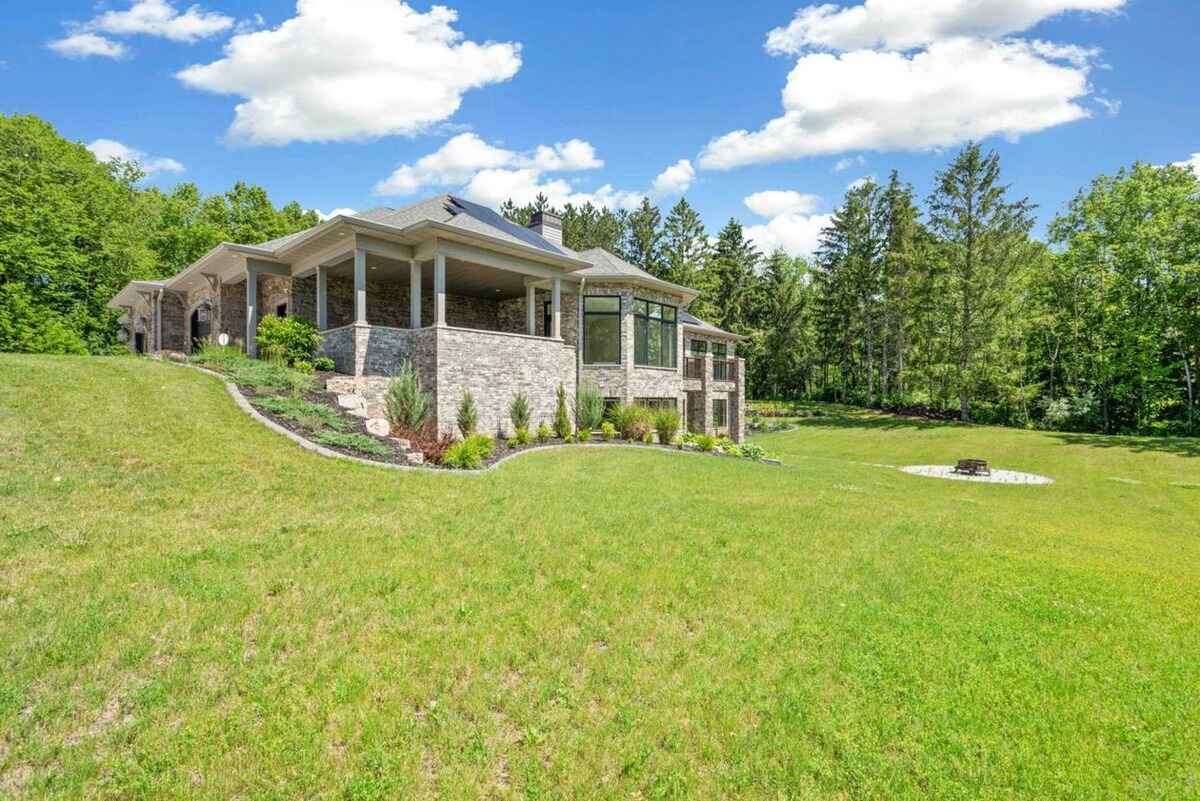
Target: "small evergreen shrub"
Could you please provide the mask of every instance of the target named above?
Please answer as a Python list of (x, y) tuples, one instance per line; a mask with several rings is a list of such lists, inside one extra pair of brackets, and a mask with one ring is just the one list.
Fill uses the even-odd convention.
[(680, 413), (674, 409), (661, 409), (654, 415), (654, 428), (657, 433), (659, 444), (669, 445), (675, 438), (680, 428), (681, 422)]
[(321, 338), (317, 328), (313, 323), (298, 317), (287, 317), (267, 316), (260, 320), (257, 331), (257, 341), (259, 349), (269, 360), (279, 360), (288, 365), (294, 365), (300, 361), (310, 361), (320, 344)]
[(603, 439), (610, 442), (616, 437), (617, 431), (614, 425), (608, 421), (604, 421), (601, 425), (600, 432)]
[(419, 430), (426, 419), (431, 401), (430, 395), (423, 391), (419, 376), (409, 360), (405, 360), (400, 366), (399, 371), (389, 384), (385, 397), (385, 401), (389, 417), (394, 427), (406, 432), (413, 432)]
[(314, 441), (328, 446), (339, 447), (365, 454), (381, 456), (389, 455), (393, 452), (390, 447), (371, 437), (358, 433), (347, 433), (332, 431), (321, 431), (314, 436)]
[(297, 360), (293, 365), (293, 369), (305, 373), (311, 373), (315, 372), (315, 368), (313, 364), (304, 360)]
[(553, 432), (549, 426), (544, 422), (542, 422), (537, 429), (536, 438), (539, 443), (544, 443), (550, 439), (553, 434)]
[(594, 430), (600, 427), (604, 416), (604, 402), (603, 395), (595, 384), (590, 382), (581, 384), (576, 394), (574, 408), (574, 421), (577, 429), (584, 428)]
[(577, 429), (576, 438), (579, 443), (585, 443), (591, 440), (592, 436), (592, 432), (590, 428), (585, 427)]
[(478, 415), (477, 408), (471, 393), (467, 390), (464, 394), (458, 408), (457, 417), (457, 425), (461, 433), (464, 438), (471, 436), (476, 431), (478, 423)]
[(568, 415), (566, 395), (565, 387), (561, 383), (556, 394), (556, 408), (553, 426), (555, 435), (561, 439), (566, 440), (570, 437), (571, 431), (571, 422)]
[(516, 430), (524, 429), (528, 429), (531, 415), (528, 396), (523, 392), (518, 392), (510, 403), (509, 412), (511, 422)]
[(694, 436), (694, 443), (702, 452), (711, 452), (717, 447), (717, 440), (714, 436), (707, 434), (699, 434)]
[(323, 372), (333, 372), (336, 368), (336, 364), (333, 358), (326, 356), (320, 356), (313, 360), (313, 365), (315, 370)]
[(508, 444), (510, 448), (524, 447), (530, 445), (534, 439), (527, 427), (521, 427), (516, 429), (514, 435), (507, 440)]

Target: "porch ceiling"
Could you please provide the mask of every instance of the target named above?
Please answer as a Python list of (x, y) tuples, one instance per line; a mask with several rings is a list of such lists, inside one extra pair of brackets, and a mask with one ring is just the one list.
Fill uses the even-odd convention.
[[(523, 298), (525, 294), (525, 275), (515, 272), (447, 258), (446, 263), (446, 290), (450, 294), (498, 300), (505, 299)], [(367, 253), (367, 276), (369, 281), (407, 284), (410, 279), (408, 263), (396, 261)], [(327, 268), (329, 277), (353, 281), (353, 259), (351, 258)], [(422, 290), (427, 293), (432, 291), (434, 279), (433, 261), (422, 262)]]

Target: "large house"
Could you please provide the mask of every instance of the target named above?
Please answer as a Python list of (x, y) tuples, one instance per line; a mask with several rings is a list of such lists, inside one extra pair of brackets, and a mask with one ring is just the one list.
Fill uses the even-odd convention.
[(295, 315), (315, 322), (323, 336), (322, 350), (345, 376), (337, 384), (376, 403), (402, 360), (411, 361), (434, 400), (433, 409), (439, 429), (453, 431), (458, 403), (468, 390), (476, 400), (483, 430), (507, 431), (507, 407), (518, 390), (529, 395), (535, 423), (552, 419), (559, 385), (571, 393), (582, 383), (593, 382), (610, 401), (678, 408), (691, 431), (724, 434), (741, 441), (744, 430), (744, 363), (736, 354), (739, 337), (691, 316), (686, 309), (699, 292), (660, 279), (600, 248), (577, 252), (563, 245), (561, 221), (550, 213), (538, 213), (526, 229), (488, 208), (448, 194), (400, 209), (382, 208), (359, 214), (336, 216), (308, 230), (256, 245), (223, 243), (167, 281), (131, 281), (108, 305), (126, 311), (121, 320), (132, 350), (150, 354), (188, 353), (209, 339), (237, 343), (256, 356), (256, 326), (263, 315)]

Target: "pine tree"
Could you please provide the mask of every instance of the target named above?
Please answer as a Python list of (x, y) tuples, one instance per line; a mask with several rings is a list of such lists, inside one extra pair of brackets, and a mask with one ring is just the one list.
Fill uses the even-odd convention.
[(761, 257), (759, 252), (745, 236), (743, 227), (737, 220), (732, 218), (721, 231), (714, 249), (710, 255), (706, 269), (711, 275), (711, 303), (716, 312), (717, 324), (724, 329), (737, 333), (744, 333), (758, 288), (755, 271)]
[(977, 143), (971, 143), (962, 150), (951, 166), (937, 175), (934, 192), (929, 199), (931, 226), (946, 244), (950, 270), (950, 287), (956, 306), (957, 385), (962, 419), (969, 422), (979, 354), (988, 348), (996, 337), (995, 322), (1010, 301), (1008, 294), (1010, 277), (1028, 251), (1028, 236), (1034, 224), (1033, 205), (1026, 199), (1011, 202), (1007, 200), (1008, 187), (1000, 183), (999, 155), (993, 151), (985, 156)]
[(629, 215), (623, 255), (630, 261), (658, 278), (664, 274), (663, 254), (663, 233), (661, 211), (647, 198), (643, 198), (641, 205)]
[(681, 198), (669, 212), (663, 228), (663, 259), (665, 267), (663, 277), (667, 280), (681, 285), (700, 289), (702, 267), (709, 248), (704, 226), (700, 216), (685, 198)]

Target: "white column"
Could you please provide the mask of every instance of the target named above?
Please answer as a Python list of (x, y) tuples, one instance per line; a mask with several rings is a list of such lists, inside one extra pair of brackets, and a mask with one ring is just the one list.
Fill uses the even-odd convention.
[(327, 268), (323, 266), (317, 266), (316, 282), (317, 326), (319, 330), (323, 331), (328, 329), (327, 287)]
[(410, 328), (416, 329), (421, 327), (422, 301), (421, 297), (422, 289), (422, 275), (420, 262), (416, 260), (410, 260)]
[(556, 277), (552, 282), (552, 331), (550, 336), (554, 338), (561, 338), (561, 279)]
[(530, 283), (526, 288), (527, 331), (528, 334), (532, 336), (537, 334), (536, 321), (536, 287)]
[(366, 259), (366, 249), (356, 247), (354, 259), (355, 320), (355, 325), (367, 325)]
[(245, 345), (247, 356), (257, 357), (256, 331), (258, 320), (257, 287), (258, 271), (248, 262), (246, 268), (246, 330)]
[(434, 277), (435, 309), (435, 318), (434, 322), (436, 326), (446, 326), (446, 309), (445, 294), (446, 288), (445, 257), (442, 253), (435, 254)]

